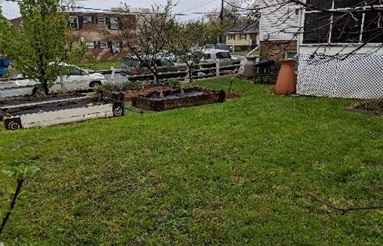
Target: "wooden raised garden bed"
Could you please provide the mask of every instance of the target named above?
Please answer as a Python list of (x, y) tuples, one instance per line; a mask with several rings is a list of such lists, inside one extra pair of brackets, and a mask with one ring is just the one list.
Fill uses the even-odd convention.
[(167, 90), (159, 92), (153, 92), (146, 95), (132, 98), (132, 106), (142, 109), (148, 110), (159, 111), (178, 108), (195, 106), (214, 103), (221, 102), (225, 101), (225, 92), (199, 88), (187, 88), (183, 89), (177, 88), (179, 89)]
[(122, 102), (106, 99), (99, 96), (99, 99), (86, 96), (73, 96), (71, 97), (58, 97), (34, 99), (26, 98), (17, 99), (0, 104), (0, 117), (4, 124), (5, 129), (10, 130), (14, 130), (22, 128), (39, 127), (81, 121), (97, 118), (103, 118), (117, 116), (122, 116), (124, 113), (124, 106)]
[(159, 92), (165, 90), (169, 90), (174, 89), (174, 86), (168, 85), (162, 85), (164, 86), (156, 85), (144, 85), (140, 86), (133, 86), (121, 89), (113, 89), (113, 88), (106, 90), (103, 91), (103, 95), (114, 100), (125, 101), (131, 101), (133, 97), (137, 97), (142, 95), (146, 95), (153, 92)]

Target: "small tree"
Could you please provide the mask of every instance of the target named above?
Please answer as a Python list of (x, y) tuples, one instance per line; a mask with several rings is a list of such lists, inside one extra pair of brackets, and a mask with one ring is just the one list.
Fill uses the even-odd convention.
[[(0, 56), (3, 55), (4, 51), (3, 47), (4, 43), (5, 37), (4, 37), (6, 29), (7, 29), (8, 22), (6, 18), (2, 15), (2, 7), (0, 4)], [(0, 2), (1, 4), (1, 0)]]
[(59, 66), (59, 63), (69, 61), (75, 56), (85, 52), (81, 45), (68, 44), (69, 36), (68, 17), (60, 5), (60, 0), (24, 0), (19, 2), (22, 23), (20, 27), (15, 27), (7, 23), (3, 23), (1, 32), (3, 42), (2, 46), (6, 54), (10, 59), (14, 68), (22, 73), (24, 77), (30, 78), (40, 82), (45, 94), (49, 94), (49, 85), (55, 81), (57, 77), (63, 74), (63, 66)]
[(205, 44), (205, 33), (207, 32), (205, 23), (201, 21), (194, 21), (196, 22), (183, 23), (175, 26), (171, 35), (172, 37), (170, 45), (170, 51), (176, 55), (181, 61), (185, 63), (188, 68), (188, 73), (189, 81), (192, 82), (192, 72), (194, 66), (199, 63), (203, 55), (202, 50), (201, 44)]
[[(166, 6), (156, 5), (152, 6), (152, 13), (141, 13), (137, 14), (136, 18), (137, 19), (121, 23), (123, 38), (123, 47), (126, 52), (137, 57), (143, 66), (147, 67), (154, 76), (154, 82), (158, 84), (158, 70), (155, 61), (157, 53), (162, 52), (170, 47), (170, 44), (172, 40), (171, 33), (176, 23), (175, 17), (171, 12), (173, 5), (171, 0), (168, 0)], [(135, 34), (132, 30), (136, 30)]]
[(17, 201), (22, 194), (22, 187), (25, 181), (34, 177), (40, 170), (37, 166), (30, 166), (22, 165), (20, 166), (13, 167), (9, 170), (3, 170), (2, 173), (12, 179), (16, 180), (16, 186), (14, 190), (10, 187), (2, 186), (0, 189), (0, 216), (1, 220), (0, 229), (0, 235), (1, 235), (15, 208)]
[(203, 33), (204, 37), (204, 41), (205, 39), (207, 44), (213, 44), (219, 42), (220, 42), (220, 40), (223, 36), (226, 31), (231, 27), (231, 23), (230, 22), (226, 20), (222, 21), (218, 18), (217, 13), (212, 13), (206, 16), (202, 21), (204, 24), (205, 28), (205, 32)]
[[(247, 25), (252, 24), (258, 21), (259, 15), (258, 11), (255, 7), (258, 1), (248, 1), (247, 7), (243, 7), (245, 1), (233, 0), (224, 1), (225, 4), (223, 9), (213, 9), (213, 11), (209, 13), (205, 16), (205, 22), (209, 32), (207, 32), (207, 42), (209, 43), (224, 42), (224, 35), (226, 31), (230, 28), (234, 26), (241, 25)], [(251, 7), (253, 9), (248, 9)]]

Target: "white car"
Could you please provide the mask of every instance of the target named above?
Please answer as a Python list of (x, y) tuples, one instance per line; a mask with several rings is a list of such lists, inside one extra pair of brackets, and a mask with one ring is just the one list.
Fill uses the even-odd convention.
[[(92, 88), (106, 83), (107, 81), (104, 75), (80, 68), (74, 65), (70, 65), (65, 63), (58, 64), (66, 67), (67, 75), (59, 76), (54, 83), (49, 89), (50, 92), (77, 91), (82, 90), (88, 90)], [(37, 87), (34, 86), (38, 84), (37, 81), (29, 79), (22, 79), (18, 80), (15, 80), (15, 84), (20, 87), (26, 87), (24, 91), (26, 94), (30, 94), (36, 91)], [(16, 77), (21, 79), (23, 76), (21, 74)]]
[(203, 57), (200, 62), (201, 67), (214, 67), (216, 63), (216, 60), (218, 60), (220, 67), (225, 66), (231, 66), (236, 64), (240, 64), (240, 60), (234, 59), (231, 56), (230, 52), (226, 50), (210, 49), (206, 49), (208, 50), (203, 50)]

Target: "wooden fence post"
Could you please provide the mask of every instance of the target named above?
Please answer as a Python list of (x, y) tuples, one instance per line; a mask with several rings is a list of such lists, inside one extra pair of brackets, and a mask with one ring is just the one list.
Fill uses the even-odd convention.
[(115, 69), (112, 65), (111, 69), (112, 71), (111, 75), (111, 79), (114, 84), (115, 80)]
[(219, 59), (216, 59), (216, 76), (218, 77), (220, 74)]

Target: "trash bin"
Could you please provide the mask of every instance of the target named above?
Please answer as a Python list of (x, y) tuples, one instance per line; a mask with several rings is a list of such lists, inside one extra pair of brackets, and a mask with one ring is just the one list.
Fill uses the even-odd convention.
[(295, 60), (291, 59), (282, 59), (280, 60), (281, 64), (281, 68), (279, 72), (275, 88), (275, 94), (279, 95), (294, 94), (296, 91), (296, 82), (297, 78), (295, 73), (294, 66)]
[(2, 77), (5, 73), (6, 75), (6, 70), (9, 66), (9, 60), (4, 58), (0, 58), (0, 77)]

